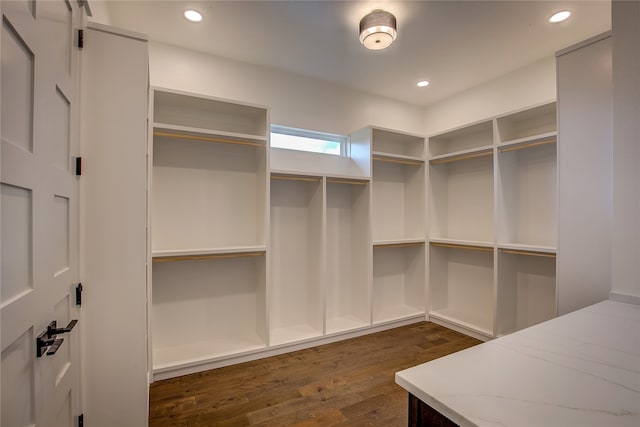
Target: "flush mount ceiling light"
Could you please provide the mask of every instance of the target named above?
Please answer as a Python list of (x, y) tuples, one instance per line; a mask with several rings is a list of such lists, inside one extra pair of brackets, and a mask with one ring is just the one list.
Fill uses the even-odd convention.
[(548, 21), (551, 23), (559, 23), (564, 21), (570, 17), (571, 13), (570, 11), (564, 10), (565, 11), (560, 11), (554, 14), (550, 17)]
[(421, 87), (427, 87), (430, 83), (429, 81), (423, 80), (416, 83), (416, 86)]
[(198, 22), (202, 21), (203, 17), (201, 13), (195, 10), (186, 10), (184, 13), (184, 17), (188, 20), (192, 22)]
[(362, 18), (359, 25), (360, 31), (359, 41), (368, 49), (373, 50), (380, 50), (389, 46), (395, 39), (397, 35), (396, 20), (395, 16), (388, 12), (383, 10), (377, 9), (368, 14)]

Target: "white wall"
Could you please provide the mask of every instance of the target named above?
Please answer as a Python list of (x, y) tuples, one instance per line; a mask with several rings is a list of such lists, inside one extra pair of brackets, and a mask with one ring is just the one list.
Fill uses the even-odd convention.
[(554, 57), (549, 57), (476, 87), (432, 105), (425, 110), (424, 121), (425, 126), (421, 133), (429, 135), (519, 109), (556, 100), (556, 66)]
[(640, 302), (640, 140), (640, 50), (637, 45), (640, 38), (640, 2), (622, 1), (613, 1), (612, 6), (613, 61), (614, 159), (614, 196), (612, 266), (612, 297), (623, 295), (635, 296), (636, 300)]
[(157, 43), (150, 43), (150, 81), (152, 85), (267, 106), (271, 108), (271, 122), (275, 124), (346, 135), (366, 125), (372, 125), (422, 134), (423, 126), (423, 108), (386, 98), (369, 95), (327, 82), (250, 64)]
[(89, 21), (107, 25), (111, 25), (111, 19), (107, 4), (107, 0), (89, 0), (89, 7), (91, 12), (91, 16), (89, 19)]

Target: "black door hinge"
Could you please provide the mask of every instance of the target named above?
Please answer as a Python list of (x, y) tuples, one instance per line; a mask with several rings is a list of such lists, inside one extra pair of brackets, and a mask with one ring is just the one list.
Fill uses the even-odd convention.
[(82, 174), (82, 158), (80, 157), (76, 157), (75, 160), (75, 175), (77, 176), (81, 176)]
[(76, 287), (75, 289), (76, 305), (81, 306), (82, 302), (82, 296), (83, 288), (82, 283), (79, 283)]
[(82, 49), (84, 48), (84, 31), (83, 29), (79, 29), (78, 32), (77, 48)]
[(78, 427), (83, 427), (84, 425), (84, 419), (83, 421), (84, 415), (82, 414), (81, 413), (78, 417)]

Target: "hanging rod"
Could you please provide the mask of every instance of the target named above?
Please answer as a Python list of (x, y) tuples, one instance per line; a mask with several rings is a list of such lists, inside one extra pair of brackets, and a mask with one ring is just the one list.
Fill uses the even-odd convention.
[(373, 160), (376, 161), (391, 163), (402, 164), (416, 166), (420, 166), (424, 163), (423, 162), (415, 160), (411, 160), (397, 159), (390, 158), (377, 156), (373, 156)]
[(157, 256), (153, 257), (153, 263), (173, 262), (180, 261), (198, 260), (215, 259), (242, 258), (240, 257), (252, 257), (265, 256), (265, 251), (260, 251), (256, 252), (248, 252), (226, 253), (211, 254), (189, 255), (167, 256)]
[(444, 164), (464, 160), (483, 157), (492, 156), (494, 151), (488, 149), (487, 151), (458, 155), (455, 156), (431, 160), (429, 163), (433, 165)]
[(489, 252), (493, 252), (493, 248), (489, 247), (469, 245), (457, 244), (443, 243), (435, 242), (431, 242), (430, 245), (433, 246), (449, 248), (480, 251)]
[(385, 244), (383, 243), (379, 244), (375, 244), (373, 245), (374, 249), (381, 248), (389, 248), (410, 247), (421, 246), (425, 244), (422, 242), (409, 242), (405, 243), (393, 243)]
[(508, 254), (524, 255), (529, 256), (534, 256), (550, 258), (556, 258), (556, 254), (552, 253), (536, 251), (523, 250), (507, 249), (502, 248), (501, 247), (500, 252)]
[(524, 144), (503, 147), (499, 147), (499, 151), (502, 153), (535, 147), (545, 145), (556, 143), (557, 139), (555, 137), (551, 138)]
[(154, 131), (153, 134), (154, 136), (176, 138), (188, 140), (193, 140), (197, 141), (210, 142), (232, 144), (249, 146), (260, 147), (264, 148), (266, 145), (262, 143), (247, 141), (235, 140), (222, 138), (201, 136), (188, 134), (170, 132)]
[(322, 178), (318, 177), (309, 177), (289, 175), (271, 175), (271, 179), (282, 180), (300, 181), (311, 182), (317, 182), (321, 181)]
[(338, 179), (334, 178), (327, 178), (326, 182), (329, 183), (339, 184), (358, 185), (367, 185), (370, 181), (362, 180)]

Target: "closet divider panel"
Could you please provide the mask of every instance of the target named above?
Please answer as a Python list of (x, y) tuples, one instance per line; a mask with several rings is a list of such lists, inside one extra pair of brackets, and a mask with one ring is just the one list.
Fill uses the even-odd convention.
[(496, 336), (504, 335), (556, 317), (556, 258), (554, 253), (550, 253), (501, 249), (498, 258), (498, 294), (497, 298), (498, 310), (498, 318)]
[(369, 229), (369, 217), (370, 186), (368, 181), (340, 180), (327, 178), (326, 191), (327, 200), (326, 205), (327, 234), (326, 255), (327, 264), (326, 275), (326, 333), (329, 334), (367, 326), (371, 324), (369, 286), (371, 262), (371, 251)]
[(281, 175), (273, 175), (271, 179), (270, 246), (271, 258), (270, 345), (276, 345), (294, 342), (322, 336), (324, 332), (324, 305), (322, 287), (324, 276), (324, 259), (323, 255), (324, 241), (324, 199), (322, 177), (301, 177)]

